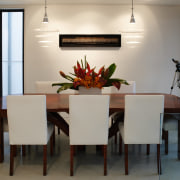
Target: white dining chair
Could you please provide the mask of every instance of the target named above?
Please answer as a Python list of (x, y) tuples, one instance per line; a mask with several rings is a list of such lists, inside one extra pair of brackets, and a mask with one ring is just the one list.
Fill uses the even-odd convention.
[(166, 114), (164, 115), (163, 128), (163, 138), (165, 142), (165, 154), (168, 154), (168, 149), (169, 135), (169, 131), (178, 131), (178, 121), (180, 118), (180, 114)]
[[(132, 93), (136, 93), (136, 82), (134, 81), (127, 81), (129, 85), (125, 85), (123, 84), (121, 85), (120, 90), (119, 90), (113, 86), (112, 88), (111, 86), (111, 93), (113, 94)], [(114, 122), (118, 121), (122, 122), (123, 120), (124, 112), (120, 111), (122, 112), (117, 112), (111, 115), (111, 124), (116, 123)], [(117, 144), (117, 138), (118, 132), (117, 132), (114, 137), (115, 144)]]
[(70, 138), (70, 175), (73, 176), (73, 169), (74, 153), (74, 149), (76, 145), (102, 145), (103, 147), (104, 161), (104, 175), (108, 174), (107, 173), (107, 150), (108, 138), (109, 106), (109, 96), (107, 95), (70, 95), (69, 100), (70, 121), (69, 128), (70, 134), (69, 132)]
[[(35, 89), (36, 93), (52, 94), (56, 94), (58, 89), (58, 86), (52, 86), (53, 83), (60, 83), (56, 81), (36, 81), (35, 84)], [(63, 91), (59, 92), (62, 94), (77, 94), (77, 91), (76, 91), (72, 89), (68, 89)]]
[(127, 176), (128, 172), (128, 144), (157, 144), (157, 161), (158, 173), (160, 173), (160, 153), (161, 135), (163, 119), (164, 103), (164, 96), (162, 95), (126, 95), (125, 98), (125, 110), (124, 123), (120, 123), (119, 125), (120, 135), (120, 142), (118, 143), (122, 144), (122, 139), (124, 143), (125, 163), (125, 173)]
[(52, 86), (53, 83), (57, 83), (56, 82), (50, 81), (36, 81), (35, 83), (35, 87), (36, 93), (52, 94), (58, 93), (57, 92), (57, 87), (56, 86)]
[(136, 93), (136, 82), (134, 81), (127, 81), (129, 85), (121, 84), (119, 91), (116, 87), (112, 86), (108, 87), (103, 87), (102, 90), (102, 94), (112, 94), (127, 93)]
[(53, 152), (52, 137), (53, 131), (53, 126), (51, 123), (47, 123), (46, 102), (46, 96), (44, 95), (25, 95), (23, 96), (7, 96), (7, 112), (9, 132), (10, 154), (10, 174), (12, 177), (14, 170), (14, 152), (17, 144), (18, 145), (43, 145), (43, 175), (46, 175), (47, 171), (47, 144), (50, 138), (51, 140), (51, 156)]
[[(57, 92), (58, 86), (52, 86), (53, 83), (59, 83), (55, 81), (36, 81), (35, 84), (36, 93), (52, 94), (56, 94)], [(70, 89), (66, 89), (68, 90), (61, 91), (60, 94), (77, 94), (77, 91)], [(69, 115), (65, 112), (59, 112), (58, 114), (64, 118), (62, 119), (66, 119), (64, 120), (69, 121)], [(58, 129), (58, 133), (60, 132)]]
[[(35, 87), (36, 93), (47, 94), (56, 94), (57, 92), (58, 87), (56, 86), (52, 86), (53, 83), (59, 83), (55, 81), (36, 81), (35, 83)], [(58, 115), (60, 115), (65, 121), (69, 121), (69, 115), (65, 112), (59, 112)], [(61, 94), (67, 94), (65, 93), (75, 94), (75, 91), (70, 89), (68, 89), (66, 90), (61, 92)], [(60, 128), (58, 128), (58, 134), (60, 134)]]
[(136, 93), (136, 82), (134, 81), (127, 81), (129, 85), (121, 84), (120, 90), (119, 90), (113, 86), (111, 88), (111, 92), (112, 94), (125, 93)]

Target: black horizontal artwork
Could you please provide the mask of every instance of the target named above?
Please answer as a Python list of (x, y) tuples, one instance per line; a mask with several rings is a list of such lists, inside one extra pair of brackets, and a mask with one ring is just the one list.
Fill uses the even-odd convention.
[(63, 35), (59, 35), (59, 46), (62, 47), (121, 47), (121, 35), (119, 34), (113, 35), (115, 34), (83, 34), (85, 35), (79, 34), (61, 34)]

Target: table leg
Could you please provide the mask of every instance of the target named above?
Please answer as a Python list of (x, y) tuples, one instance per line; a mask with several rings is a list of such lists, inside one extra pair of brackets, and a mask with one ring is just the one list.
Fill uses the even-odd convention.
[(69, 136), (69, 125), (68, 124), (58, 113), (54, 112), (48, 112), (47, 116), (48, 118), (46, 119), (49, 119), (47, 120), (51, 122), (58, 127), (68, 136)]
[(3, 118), (0, 118), (0, 162), (1, 164), (4, 160), (4, 135), (3, 130), (4, 132), (3, 127)]

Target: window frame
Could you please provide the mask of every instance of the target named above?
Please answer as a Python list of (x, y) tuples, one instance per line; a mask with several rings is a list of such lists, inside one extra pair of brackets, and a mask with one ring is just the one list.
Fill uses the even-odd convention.
[(0, 9), (0, 95), (2, 98), (2, 85), (3, 81), (2, 76), (2, 13), (5, 12), (22, 12), (23, 14), (23, 27), (22, 32), (23, 38), (22, 36), (23, 41), (22, 44), (23, 42), (22, 53), (22, 57), (23, 59), (22, 58), (23, 75), (22, 73), (23, 78), (22, 76), (23, 82), (22, 80), (23, 84), (23, 94), (24, 94), (24, 9)]

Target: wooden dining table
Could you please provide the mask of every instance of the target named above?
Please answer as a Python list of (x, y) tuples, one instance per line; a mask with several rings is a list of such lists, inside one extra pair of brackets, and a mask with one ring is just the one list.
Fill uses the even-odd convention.
[[(69, 127), (68, 123), (56, 112), (65, 112), (69, 113), (69, 95), (71, 94), (46, 94), (46, 101), (47, 113), (48, 121), (50, 121), (58, 127), (68, 136), (69, 136)], [(165, 99), (164, 108), (164, 113), (180, 113), (180, 98), (174, 95), (159, 93), (134, 93), (134, 95), (164, 95)], [(3, 124), (5, 120), (7, 117), (7, 112), (6, 97), (4, 96), (5, 97), (0, 97), (0, 162), (3, 162), (4, 158), (4, 133)], [(122, 111), (123, 112), (125, 108), (125, 102), (124, 98), (126, 94), (109, 94), (110, 98), (109, 113), (110, 115), (116, 112)], [(114, 123), (109, 129), (109, 138), (111, 138), (118, 130), (118, 124)], [(178, 120), (178, 157), (180, 160), (180, 123)], [(33, 95), (35, 94), (30, 94)]]

